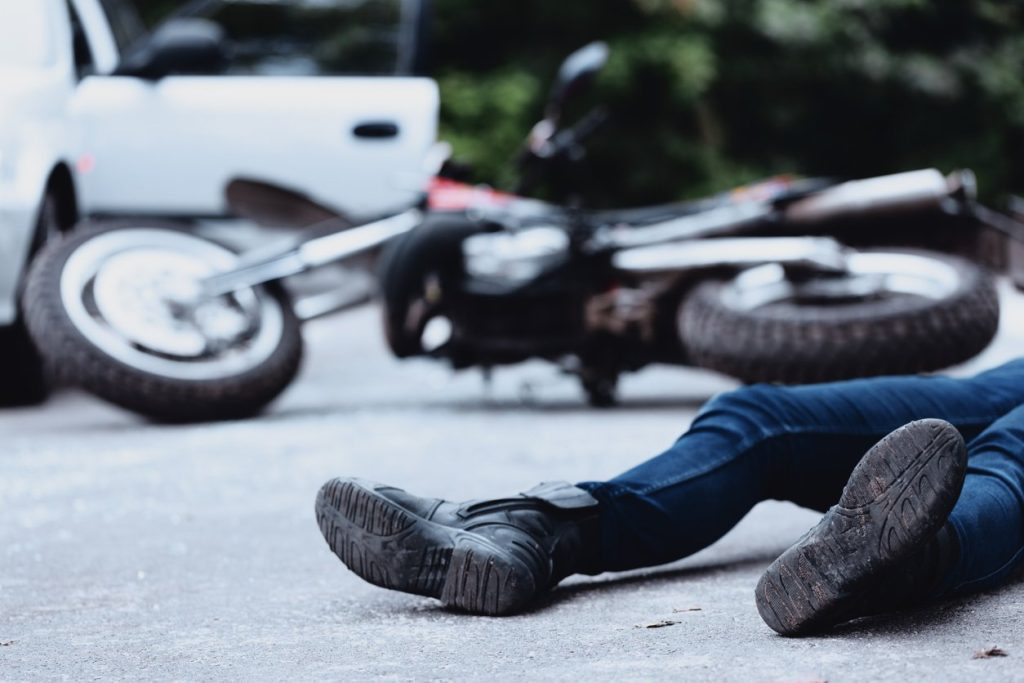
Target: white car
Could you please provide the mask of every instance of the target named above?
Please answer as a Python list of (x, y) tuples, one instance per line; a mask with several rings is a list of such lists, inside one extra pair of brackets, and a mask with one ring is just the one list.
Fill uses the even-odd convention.
[[(43, 378), (19, 320), (18, 295), (30, 256), (47, 240), (87, 217), (145, 216), (212, 217), (226, 215), (225, 184), (234, 177), (250, 177), (297, 189), (355, 216), (383, 213), (412, 200), (423, 186), (416, 173), (436, 137), (438, 102), (437, 85), (430, 79), (392, 75), (384, 77), (335, 75), (348, 71), (396, 74), (407, 72), (417, 43), (408, 35), (416, 5), (402, 0), (291, 0), (229, 0), (190, 4), (201, 8), (147, 32), (129, 0), (0, 0), (0, 403), (42, 397)], [(395, 25), (380, 31), (381, 44), (368, 44), (366, 27), (352, 26), (364, 16), (351, 10), (377, 4), (371, 17), (394, 16)], [(223, 34), (234, 30), (234, 61), (228, 58)], [(315, 45), (309, 27), (318, 27), (324, 43)], [(238, 21), (245, 12), (256, 13), (258, 21)], [(258, 27), (254, 35), (243, 34), (249, 24)], [(346, 54), (357, 62), (346, 66)]]

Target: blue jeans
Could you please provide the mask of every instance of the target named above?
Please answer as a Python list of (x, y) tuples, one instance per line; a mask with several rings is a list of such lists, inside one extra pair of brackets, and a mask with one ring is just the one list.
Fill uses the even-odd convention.
[(942, 582), (938, 594), (983, 589), (1001, 583), (1024, 562), (1024, 362), (1022, 358), (969, 379), (938, 377), (888, 377), (796, 387), (756, 385), (719, 395), (706, 404), (687, 431), (667, 451), (609, 481), (579, 484), (601, 502), (602, 569), (622, 570), (665, 563), (692, 554), (719, 539), (757, 503), (767, 499), (784, 500), (822, 511), (836, 503), (855, 464), (874, 443), (899, 426), (920, 418), (942, 418), (958, 428), (968, 443), (968, 468), (963, 490), (949, 520), (960, 544), (960, 556)]

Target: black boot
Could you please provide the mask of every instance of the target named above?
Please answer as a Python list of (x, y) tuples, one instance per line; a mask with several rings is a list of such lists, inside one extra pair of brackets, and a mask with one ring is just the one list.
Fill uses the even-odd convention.
[(854, 469), (839, 501), (818, 524), (768, 568), (756, 587), (756, 603), (763, 620), (782, 635), (798, 635), (817, 631), (853, 618), (899, 609), (923, 598), (936, 584), (956, 553), (955, 536), (945, 524), (962, 488), (966, 467), (966, 450), (961, 435), (952, 425), (940, 420), (920, 420), (895, 430), (870, 449)]
[(939, 591), (945, 577), (959, 558), (960, 552), (959, 541), (951, 525), (947, 522), (934, 537), (927, 541), (922, 549), (907, 559), (896, 564), (889, 572), (881, 573), (877, 582), (865, 594), (863, 602), (857, 608), (858, 613), (850, 617), (877, 615), (918, 607), (932, 599)]
[(378, 586), (440, 599), (444, 605), (479, 614), (502, 615), (519, 611), (561, 579), (573, 573), (598, 573), (597, 501), (585, 491), (566, 483), (546, 483), (516, 497), (460, 503), (417, 497), (402, 490), (359, 479), (332, 479), (321, 488), (316, 501), (316, 514), (320, 528), (332, 551), (358, 576)]

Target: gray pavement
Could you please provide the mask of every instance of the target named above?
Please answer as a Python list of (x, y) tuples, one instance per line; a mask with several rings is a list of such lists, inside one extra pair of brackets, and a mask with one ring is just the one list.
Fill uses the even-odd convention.
[[(751, 593), (760, 571), (818, 517), (788, 504), (763, 503), (720, 543), (681, 562), (647, 571), (568, 580), (531, 614), (495, 619), (450, 614), (433, 601), (382, 590), (360, 581), (335, 559), (321, 538), (312, 514), (314, 493), (325, 479), (338, 474), (356, 475), (406, 486), (419, 493), (466, 499), (523, 490), (541, 479), (605, 479), (668, 446), (709, 395), (734, 385), (728, 380), (697, 371), (655, 367), (627, 380), (622, 408), (603, 412), (586, 409), (573, 382), (538, 363), (500, 372), (488, 391), (477, 374), (453, 374), (429, 362), (398, 363), (386, 355), (375, 310), (369, 308), (308, 326), (308, 359), (301, 379), (260, 420), (200, 426), (157, 426), (77, 393), (65, 392), (41, 408), (0, 411), (0, 680), (70, 679), (249, 680), (591, 680), (636, 679), (777, 681), (952, 680), (1024, 680), (1024, 584), (890, 619), (862, 622), (822, 638), (780, 639), (760, 622)], [(1024, 350), (1024, 303), (1007, 289), (1005, 325), (996, 344), (959, 373), (991, 366)], [(995, 644), (1009, 657), (973, 660), (975, 652)], [(661, 628), (642, 627), (666, 619), (678, 623)]]

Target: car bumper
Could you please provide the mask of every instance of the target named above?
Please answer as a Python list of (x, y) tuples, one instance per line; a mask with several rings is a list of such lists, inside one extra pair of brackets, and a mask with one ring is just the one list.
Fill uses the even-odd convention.
[(17, 316), (18, 298), (20, 287), (26, 268), (29, 248), (36, 220), (37, 203), (23, 200), (0, 187), (0, 325), (7, 325), (13, 322)]

